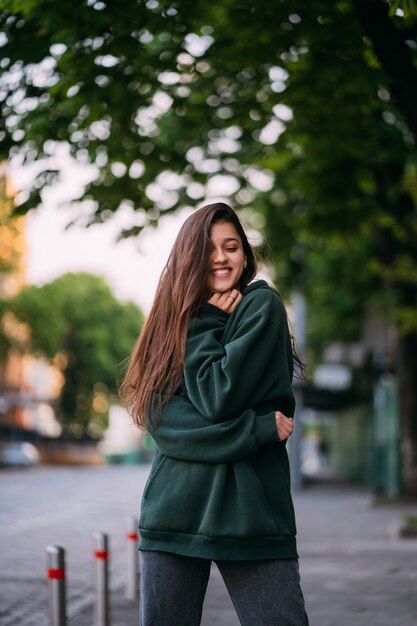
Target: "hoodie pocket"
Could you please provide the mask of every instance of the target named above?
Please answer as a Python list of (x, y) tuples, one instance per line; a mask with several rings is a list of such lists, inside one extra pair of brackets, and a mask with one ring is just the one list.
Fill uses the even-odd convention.
[(277, 527), (264, 493), (261, 483), (248, 460), (243, 460), (219, 467), (210, 497), (210, 503), (202, 520), (201, 528), (207, 535), (226, 538), (243, 538), (276, 536), (277, 532)]
[(143, 500), (146, 500), (148, 498), (150, 493), (158, 479), (159, 476), (168, 458), (162, 456), (157, 464), (153, 466), (150, 474), (146, 483), (145, 488), (143, 494)]
[(260, 482), (248, 460), (225, 464), (192, 463), (164, 457), (146, 488), (142, 504), (141, 527), (155, 530), (199, 534), (214, 538), (244, 538), (277, 535), (277, 527)]
[(280, 535), (294, 535), (296, 531), (295, 517), (290, 486), (290, 472), (287, 453), (284, 445), (279, 445), (273, 444), (263, 448), (262, 454), (256, 454), (252, 459), (251, 463), (255, 474), (258, 478), (260, 485)]
[(151, 530), (196, 533), (199, 525), (199, 511), (204, 507), (204, 501), (207, 496), (206, 490), (208, 469), (205, 464), (185, 462), (169, 457), (163, 457), (154, 474), (147, 484), (142, 501), (140, 527)]

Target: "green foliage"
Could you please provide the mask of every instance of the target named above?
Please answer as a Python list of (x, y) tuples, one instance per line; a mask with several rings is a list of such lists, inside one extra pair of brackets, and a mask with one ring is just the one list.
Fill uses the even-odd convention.
[(412, 527), (412, 528), (417, 530), (417, 517), (416, 515), (408, 514), (404, 514), (403, 517), (404, 521), (408, 527), (409, 526)]
[(390, 15), (395, 15), (398, 10), (402, 11), (407, 17), (413, 14), (417, 16), (417, 5), (416, 0), (390, 0)]
[(368, 267), (370, 252), (365, 246), (366, 242), (360, 239), (343, 242), (338, 238), (328, 239), (327, 244), (322, 244), (309, 252), (307, 256), (307, 264), (309, 268), (309, 279), (306, 295), (311, 307), (309, 321), (309, 345), (313, 352), (319, 354), (322, 346), (331, 341), (356, 342), (360, 336), (363, 314), (367, 305), (371, 304), (377, 290), (376, 278), (371, 274)]
[(79, 201), (88, 200), (80, 214), (88, 223), (105, 221), (122, 205), (134, 207), (136, 219), (121, 236), (137, 235), (146, 226), (156, 224), (160, 214), (203, 199), (208, 181), (217, 175), (231, 178), (235, 191), (229, 195), (237, 207), (253, 207), (265, 216), (265, 234), (273, 252), (277, 285), (286, 293), (297, 282), (309, 296), (311, 338), (315, 347), (338, 331), (340, 337), (353, 338), (359, 327), (357, 322), (368, 297), (384, 299), (388, 288), (396, 305), (392, 314), (401, 332), (417, 331), (417, 318), (409, 313), (417, 307), (416, 270), (416, 191), (415, 176), (417, 128), (417, 25), (413, 3), (372, 0), (251, 1), (212, 3), (128, 0), (55, 2), (0, 0), (0, 23), (3, 28), (0, 137), (4, 157), (19, 152), (27, 163), (36, 161), (39, 172), (30, 196), (18, 209), (22, 214), (39, 203), (41, 189), (53, 182), (57, 173), (51, 156), (59, 143), (68, 143), (72, 157), (96, 167), (96, 177), (86, 188)]
[(106, 423), (107, 415), (107, 402), (109, 395), (116, 392), (117, 377), (121, 375), (123, 362), (128, 357), (143, 322), (143, 315), (134, 303), (118, 303), (103, 278), (85, 273), (73, 274), (69, 273), (41, 287), (29, 286), (7, 304), (18, 320), (27, 324), (31, 332), (31, 343), (26, 349), (43, 355), (61, 365), (65, 380), (60, 399), (60, 417), (63, 424), (69, 426), (73, 432), (81, 434), (86, 431), (99, 435)]
[[(279, 181), (279, 214), (284, 219), (274, 227), (274, 217), (277, 213), (276, 201), (272, 200), (267, 213), (273, 236), (273, 250), (283, 251), (291, 260), (289, 265), (282, 261), (278, 252), (278, 282), (281, 275), (289, 288), (297, 277), (309, 298), (309, 329), (311, 345), (316, 349), (331, 339), (352, 340), (359, 338), (362, 312), (366, 304), (379, 302), (401, 332), (417, 332), (417, 287), (415, 280), (417, 268), (416, 205), (412, 192), (414, 188), (412, 163), (415, 159), (415, 139), (411, 140), (393, 88), (394, 79), (384, 72), (356, 17), (355, 2), (323, 6), (319, 27), (314, 25), (319, 3), (310, 4), (311, 13), (302, 19), (305, 52), (284, 65), (289, 74), (283, 95), (294, 116), (275, 146), (279, 161), (272, 155), (268, 163)], [(387, 291), (396, 306), (386, 307)], [(406, 26), (398, 22), (398, 31)]]

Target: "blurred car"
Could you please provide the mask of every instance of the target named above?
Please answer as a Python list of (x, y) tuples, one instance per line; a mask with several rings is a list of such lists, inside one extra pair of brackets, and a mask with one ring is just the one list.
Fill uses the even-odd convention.
[(28, 467), (30, 466), (37, 465), (40, 461), (40, 456), (38, 451), (34, 445), (28, 442), (11, 441), (0, 443), (0, 466)]

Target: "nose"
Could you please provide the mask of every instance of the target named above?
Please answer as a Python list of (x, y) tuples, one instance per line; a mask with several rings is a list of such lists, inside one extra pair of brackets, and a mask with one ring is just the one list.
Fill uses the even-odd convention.
[(212, 261), (215, 263), (223, 263), (227, 260), (224, 251), (222, 247), (218, 247), (220, 248), (215, 248), (212, 253)]

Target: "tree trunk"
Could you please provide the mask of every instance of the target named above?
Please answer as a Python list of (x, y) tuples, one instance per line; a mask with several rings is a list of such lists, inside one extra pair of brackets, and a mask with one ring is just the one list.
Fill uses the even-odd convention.
[[(407, 497), (417, 498), (417, 329), (409, 329), (406, 333), (398, 327), (397, 353), (398, 407), (400, 419), (403, 491)], [(388, 269), (392, 269), (397, 256), (402, 253), (408, 254), (416, 263), (417, 259), (416, 245), (412, 232), (408, 241), (396, 240), (391, 229), (377, 227), (374, 231), (374, 240), (379, 262)], [(407, 283), (397, 277), (393, 277), (386, 283), (389, 290), (396, 295), (396, 306), (400, 308), (405, 307), (415, 309), (417, 314), (417, 289), (411, 278)], [(397, 208), (397, 218), (405, 224), (410, 223), (409, 217), (414, 211), (414, 205), (409, 197), (404, 196), (402, 201)]]
[(389, 3), (382, 0), (353, 0), (357, 16), (366, 36), (371, 40), (377, 58), (389, 78), (392, 92), (395, 97), (398, 108), (404, 116), (413, 135), (417, 140), (417, 71), (412, 60), (410, 49), (405, 42), (406, 34), (396, 27), (389, 15)]
[(417, 499), (417, 332), (400, 336), (398, 340), (397, 367), (399, 405), (401, 424), (401, 435), (404, 495)]

